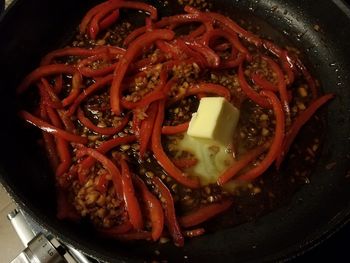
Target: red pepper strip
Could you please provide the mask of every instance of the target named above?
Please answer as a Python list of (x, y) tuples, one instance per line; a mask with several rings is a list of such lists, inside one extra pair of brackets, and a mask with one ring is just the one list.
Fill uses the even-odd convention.
[(130, 43), (134, 40), (141, 35), (146, 32), (146, 26), (141, 27), (137, 28), (130, 33), (124, 40), (123, 44), (125, 45), (123, 46), (129, 46)]
[(105, 87), (112, 82), (113, 78), (113, 75), (109, 75), (107, 76), (102, 78), (98, 80), (87, 88), (79, 95), (70, 107), (67, 113), (69, 115), (67, 116), (72, 116), (75, 112), (76, 110), (79, 106), (82, 101), (83, 101), (92, 94), (97, 91)]
[(206, 26), (203, 24), (201, 25), (194, 30), (189, 33), (187, 37), (192, 40), (202, 35), (206, 32)]
[(144, 59), (142, 59), (134, 63), (132, 66), (133, 69), (138, 71), (142, 71), (148, 67), (149, 67), (156, 64), (164, 62), (166, 59), (165, 55), (163, 54), (157, 54), (156, 56), (152, 56)]
[(226, 51), (228, 49), (232, 49), (232, 45), (229, 43), (223, 43), (219, 44), (213, 47), (213, 50), (218, 51)]
[(107, 5), (103, 6), (101, 10), (100, 9), (96, 15), (92, 17), (89, 27), (90, 27), (90, 33), (93, 32), (93, 35), (89, 34), (92, 39), (95, 39), (100, 30), (100, 26), (99, 25), (101, 20), (109, 13), (117, 9), (123, 8), (134, 9), (142, 10), (149, 13), (152, 20), (156, 20), (157, 18), (157, 9), (150, 5), (144, 3), (138, 2), (125, 1), (115, 0), (110, 0)]
[(214, 39), (219, 38), (224, 38), (228, 40), (231, 44), (233, 49), (234, 46), (239, 52), (240, 52), (244, 54), (248, 54), (249, 52), (246, 47), (242, 45), (242, 44), (239, 40), (236, 33), (234, 32), (228, 32), (227, 30), (221, 29), (217, 29), (210, 31), (205, 34), (205, 38), (202, 40), (204, 45), (208, 45), (209, 46), (211, 41)]
[(117, 115), (120, 115), (121, 111), (120, 98), (121, 88), (121, 84), (124, 77), (129, 66), (133, 60), (138, 54), (142, 50), (149, 45), (159, 39), (170, 40), (175, 36), (174, 32), (167, 30), (153, 30), (155, 31), (148, 32), (142, 35), (132, 42), (123, 57), (118, 63), (115, 70), (115, 74), (110, 91), (110, 102), (112, 111)]
[(121, 104), (124, 108), (129, 109), (141, 108), (146, 107), (153, 102), (160, 100), (165, 98), (166, 95), (160, 90), (156, 88), (157, 89), (145, 95), (143, 98), (136, 102), (128, 101), (124, 99), (123, 98)]
[(157, 40), (156, 43), (157, 48), (162, 51), (165, 55), (166, 54), (172, 58), (177, 58), (182, 53), (180, 49), (173, 45), (172, 45), (169, 43), (162, 40)]
[(218, 13), (209, 12), (208, 15), (212, 18), (213, 18), (220, 23), (225, 26), (229, 28), (235, 32), (239, 35), (244, 38), (249, 42), (252, 43), (257, 46), (261, 46), (262, 42), (261, 39), (252, 33), (242, 28), (232, 20), (229, 18), (225, 16)]
[(45, 97), (43, 97), (43, 103), (53, 108), (62, 108), (63, 106), (60, 100), (55, 93), (53, 89), (46, 79), (42, 77), (41, 82), (38, 86), (39, 86), (40, 94)]
[(119, 17), (119, 12), (120, 14), (119, 10), (116, 10), (114, 11), (100, 22), (99, 27), (100, 25), (100, 30), (104, 30), (111, 26), (111, 25), (117, 21)]
[(221, 69), (225, 69), (232, 68), (236, 67), (242, 64), (247, 57), (247, 55), (246, 54), (238, 53), (237, 57), (234, 59), (223, 60), (219, 68)]
[(281, 69), (277, 63), (272, 59), (266, 56), (261, 56), (261, 59), (267, 62), (277, 77), (277, 85), (280, 96), (284, 111), (285, 111), (288, 122), (289, 124), (290, 122), (290, 110), (288, 102), (288, 94), (285, 80), (284, 75)]
[(62, 108), (62, 103), (58, 104), (59, 103), (54, 103), (51, 99), (49, 95), (42, 82), (41, 82), (37, 84), (39, 91), (40, 96), (42, 99), (42, 101), (43, 105), (48, 106), (52, 108), (58, 108), (58, 107)]
[(98, 181), (96, 185), (96, 189), (100, 192), (102, 193), (106, 193), (107, 189), (108, 183), (107, 177), (108, 173), (104, 173), (100, 175)]
[(198, 51), (193, 49), (188, 45), (187, 46), (186, 42), (180, 39), (178, 39), (174, 41), (174, 43), (177, 47), (177, 51), (178, 53), (174, 58), (183, 62), (182, 57), (184, 53), (188, 58), (192, 58), (198, 61), (199, 66), (203, 68), (207, 66), (208, 62), (207, 60), (200, 52), (196, 52)]
[(203, 228), (196, 228), (198, 229), (188, 230), (183, 231), (183, 235), (186, 237), (191, 238), (203, 235), (205, 233), (205, 229)]
[(187, 45), (192, 49), (199, 53), (205, 57), (207, 66), (213, 68), (217, 68), (220, 64), (220, 57), (210, 48), (204, 45), (202, 45), (196, 42), (186, 42), (186, 46)]
[(275, 114), (276, 121), (275, 134), (269, 150), (263, 161), (254, 168), (244, 173), (237, 178), (239, 180), (252, 180), (263, 174), (281, 153), (282, 149), (282, 144), (284, 139), (285, 123), (285, 118), (282, 106), (278, 98), (273, 92), (269, 91), (261, 91), (262, 95), (267, 97), (271, 103)]
[(186, 122), (181, 124), (173, 126), (163, 126), (162, 129), (162, 134), (167, 135), (171, 135), (186, 132), (188, 128), (189, 124), (189, 122)]
[(263, 47), (270, 52), (280, 59), (280, 60), (282, 64), (283, 68), (287, 74), (288, 78), (288, 84), (289, 84), (293, 83), (295, 78), (294, 73), (294, 65), (295, 61), (289, 55), (287, 51), (281, 48), (274, 43), (268, 40), (264, 40), (263, 43)]
[[(56, 143), (55, 145), (54, 137), (51, 135), (43, 131), (42, 133), (45, 147), (47, 152), (51, 167), (55, 170), (56, 170), (58, 165), (59, 165), (59, 158), (57, 154)], [(40, 116), (42, 119), (47, 121), (48, 119), (46, 108), (43, 104), (42, 100), (42, 98), (39, 106), (40, 108)]]
[(279, 168), (282, 162), (289, 150), (295, 138), (305, 123), (309, 121), (309, 120), (314, 114), (317, 110), (335, 96), (334, 94), (327, 94), (317, 99), (310, 104), (310, 106), (297, 117), (288, 131), (286, 135), (285, 139), (283, 143), (281, 155), (277, 157), (276, 166), (279, 170)]
[(247, 82), (244, 75), (242, 63), (239, 67), (238, 74), (238, 80), (242, 90), (250, 99), (259, 105), (264, 108), (271, 108), (271, 106), (268, 100), (264, 97), (255, 91)]
[(140, 138), (140, 134), (141, 124), (142, 120), (140, 116), (144, 117), (144, 113), (145, 109), (144, 108), (142, 109), (137, 108), (134, 110), (133, 111), (132, 128), (135, 135), (138, 139)]
[(189, 168), (197, 164), (198, 162), (198, 160), (193, 158), (189, 159), (181, 158), (183, 159), (172, 159), (172, 162), (179, 168)]
[(135, 102), (128, 101), (123, 98), (121, 103), (124, 108), (128, 109), (141, 108), (146, 107), (152, 103), (153, 102), (165, 98), (166, 94), (163, 93), (163, 87), (165, 86), (167, 78), (168, 75), (166, 70), (161, 70), (159, 80), (156, 86), (153, 90), (142, 97), (139, 101)]
[[(59, 177), (69, 170), (70, 167), (72, 162), (71, 154), (69, 149), (69, 145), (67, 141), (57, 136), (56, 141), (56, 145), (57, 151), (61, 161), (56, 170), (56, 176)], [(47, 113), (52, 124), (56, 127), (62, 129), (62, 124), (60, 118), (55, 110), (49, 107), (47, 107)]]
[(113, 46), (114, 47), (108, 46), (101, 46), (103, 47), (99, 47), (91, 49), (90, 49), (75, 47), (70, 47), (56, 50), (49, 53), (42, 59), (40, 65), (42, 66), (51, 64), (54, 59), (61, 57), (74, 56), (83, 57), (87, 57), (99, 54), (108, 52), (113, 55), (117, 56), (118, 55), (122, 55), (125, 53), (125, 49)]
[(58, 94), (62, 91), (63, 85), (63, 78), (61, 74), (59, 75), (55, 78), (54, 86), (53, 87), (56, 94)]
[(78, 72), (77, 72), (73, 75), (72, 80), (72, 87), (70, 92), (68, 96), (62, 100), (62, 105), (65, 107), (73, 103), (75, 99), (79, 96), (81, 87), (82, 85), (82, 75)]
[(189, 14), (181, 14), (163, 18), (159, 21), (155, 23), (154, 27), (157, 28), (162, 28), (166, 27), (170, 25), (174, 25), (178, 26), (184, 24), (196, 22), (200, 22), (204, 24), (204, 23), (213, 21), (213, 19), (203, 13), (199, 12), (201, 13)]
[(111, 64), (105, 66), (101, 68), (95, 69), (88, 67), (88, 64), (91, 64), (96, 61), (106, 58), (106, 54), (100, 54), (94, 55), (82, 60), (78, 63), (77, 67), (79, 71), (83, 76), (90, 77), (102, 77), (112, 73), (116, 67), (116, 63)]
[(152, 135), (152, 149), (155, 157), (158, 162), (166, 172), (170, 176), (175, 180), (180, 183), (190, 188), (196, 188), (200, 187), (200, 184), (198, 178), (192, 179), (190, 178), (184, 173), (176, 167), (165, 153), (161, 141), (161, 131), (162, 125), (164, 118), (164, 101), (160, 101), (159, 103), (157, 117), (155, 122), (154, 129)]
[(63, 110), (57, 110), (58, 115), (59, 113), (60, 118), (64, 125), (67, 131), (74, 133), (75, 133), (76, 129), (74, 124), (70, 118), (67, 114), (67, 112)]
[(57, 209), (57, 213), (56, 215), (59, 220), (68, 219), (68, 220), (77, 221), (80, 219), (80, 216), (75, 209), (73, 205), (73, 203), (68, 200), (68, 194), (65, 190), (60, 187), (57, 187), (56, 190)]
[(102, 3), (97, 5), (88, 11), (82, 20), (79, 26), (80, 33), (84, 34), (86, 31), (89, 24), (94, 16), (99, 12), (107, 5), (108, 5), (108, 1)]
[(131, 173), (128, 166), (127, 162), (123, 159), (122, 158), (118, 161), (120, 162), (122, 177), (123, 190), (124, 200), (127, 212), (129, 216), (129, 220), (135, 230), (139, 230), (143, 229), (144, 225), (140, 206), (136, 196), (134, 188), (131, 177)]
[(24, 92), (34, 83), (44, 77), (52, 75), (61, 74), (63, 73), (73, 75), (77, 73), (78, 72), (73, 66), (62, 64), (55, 64), (51, 65), (48, 65), (39, 67), (26, 76), (17, 89), (17, 94), (20, 94)]
[(159, 197), (162, 202), (163, 208), (164, 209), (165, 221), (168, 228), (169, 232), (172, 237), (176, 246), (183, 246), (184, 244), (184, 240), (179, 224), (177, 220), (176, 215), (173, 198), (169, 190), (163, 182), (157, 177), (155, 176), (151, 178), (150, 179), (153, 184), (157, 189), (159, 193), (160, 197)]
[(82, 110), (79, 108), (78, 107), (77, 116), (78, 118), (81, 123), (89, 129), (97, 133), (104, 135), (114, 135), (123, 130), (125, 126), (128, 123), (129, 119), (127, 115), (120, 123), (117, 127), (99, 127), (92, 123), (84, 114), (83, 110)]
[(308, 70), (304, 65), (299, 59), (297, 59), (296, 64), (296, 65), (298, 68), (302, 73), (304, 77), (308, 84), (308, 86), (311, 90), (313, 100), (314, 100), (318, 97), (318, 93), (315, 81), (311, 75)]
[(19, 112), (19, 116), (25, 120), (29, 123), (35, 126), (48, 133), (55, 135), (68, 141), (73, 142), (84, 144), (88, 143), (88, 139), (87, 138), (72, 134), (64, 130), (58, 128), (46, 122), (41, 119), (36, 117), (28, 112), (23, 110)]
[(186, 228), (198, 225), (222, 213), (228, 209), (233, 203), (233, 201), (228, 199), (218, 203), (214, 203), (201, 207), (198, 209), (190, 213), (179, 218), (179, 222), (181, 226)]
[(273, 84), (265, 78), (259, 74), (255, 72), (251, 76), (254, 83), (255, 84), (259, 86), (264, 90), (268, 90), (276, 92), (277, 90), (278, 92), (278, 88)]
[(103, 166), (109, 173), (111, 175), (115, 190), (117, 197), (121, 200), (123, 200), (124, 193), (123, 188), (122, 177), (118, 169), (111, 160), (101, 153), (94, 149), (85, 147), (82, 147), (76, 151), (76, 156), (79, 158), (84, 156), (87, 155), (95, 159), (100, 162)]
[(217, 181), (217, 184), (222, 186), (223, 185), (233, 178), (239, 172), (246, 167), (252, 162), (257, 159), (260, 155), (267, 151), (270, 146), (270, 142), (268, 142), (249, 151), (239, 158), (239, 160), (235, 162), (226, 170), (220, 175)]
[[(131, 143), (136, 141), (136, 136), (132, 135), (129, 136), (121, 137), (114, 138), (104, 142), (96, 149), (97, 151), (103, 154), (105, 154), (112, 149), (120, 145), (125, 144)], [(85, 159), (80, 163), (81, 168), (87, 170), (91, 168), (91, 166), (93, 166), (95, 162), (94, 158), (90, 157), (89, 157)]]
[(161, 236), (163, 231), (164, 225), (164, 214), (161, 203), (158, 200), (148, 189), (144, 183), (139, 177), (135, 177), (135, 184), (139, 191), (147, 209), (149, 212), (149, 216), (151, 221), (152, 229), (152, 237), (153, 241), (154, 241), (158, 240)]
[(100, 228), (96, 231), (104, 236), (111, 237), (115, 237), (119, 235), (124, 234), (131, 230), (133, 228), (132, 224), (128, 221), (125, 221), (119, 225), (111, 227), (112, 228)]
[(204, 13), (193, 7), (189, 6), (185, 6), (184, 10), (189, 13), (191, 14), (195, 14), (202, 13), (213, 19), (214, 19), (223, 25), (229, 28), (244, 38), (249, 42), (252, 43), (257, 46), (260, 46), (262, 43), (261, 39), (252, 33), (248, 31), (247, 31), (241, 27), (239, 25), (229, 18), (225, 16), (218, 13), (210, 12), (208, 12)]
[(152, 134), (155, 121), (157, 114), (158, 106), (156, 103), (152, 103), (149, 107), (146, 113), (147, 114), (147, 118), (143, 120), (142, 120), (140, 128), (140, 134), (139, 138), (140, 150), (139, 148), (140, 159), (142, 160), (149, 144), (150, 139)]

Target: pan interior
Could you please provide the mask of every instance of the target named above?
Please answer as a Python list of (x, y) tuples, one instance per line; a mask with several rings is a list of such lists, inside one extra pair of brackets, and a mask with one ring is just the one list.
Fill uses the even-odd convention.
[[(253, 24), (259, 24), (266, 35), (273, 34), (278, 42), (285, 38), (302, 51), (308, 66), (320, 82), (324, 92), (333, 92), (337, 94), (336, 98), (327, 108), (326, 140), (323, 146), (322, 155), (313, 174), (311, 183), (301, 188), (287, 205), (255, 221), (190, 240), (182, 250), (168, 243), (162, 246), (141, 244), (135, 245), (121, 244), (97, 238), (86, 224), (79, 227), (69, 223), (58, 221), (55, 217), (55, 202), (53, 177), (45, 160), (45, 156), (39, 149), (36, 142), (38, 131), (23, 131), (23, 126), (16, 116), (16, 103), (15, 88), (24, 75), (36, 66), (43, 55), (53, 49), (63, 46), (71, 37), (83, 14), (92, 6), (94, 1), (50, 1), (18, 0), (2, 19), (0, 25), (2, 40), (0, 44), (0, 67), (2, 71), (0, 82), (1, 95), (0, 112), (2, 116), (0, 134), (3, 139), (0, 153), (1, 167), (1, 180), (20, 206), (43, 226), (64, 241), (91, 255), (109, 262), (120, 260), (139, 261), (154, 259), (167, 259), (173, 261), (206, 261), (220, 256), (220, 261), (261, 261), (289, 257), (313, 245), (348, 220), (350, 193), (349, 188), (350, 138), (348, 132), (350, 128), (350, 82), (349, 78), (350, 66), (347, 60), (350, 56), (350, 29), (345, 26), (349, 23), (349, 12), (339, 7), (338, 1), (269, 1), (255, 1), (226, 0), (215, 1), (214, 5), (236, 19), (241, 18)], [(161, 10), (161, 15), (169, 15), (173, 11), (166, 7)], [(332, 170), (325, 169), (328, 163), (337, 162)], [(281, 32), (284, 38), (270, 30), (271, 26)], [(151, 1), (158, 7), (163, 6), (161, 1)], [(319, 26), (320, 30), (315, 31), (315, 25)], [(159, 256), (154, 253), (157, 249)]]

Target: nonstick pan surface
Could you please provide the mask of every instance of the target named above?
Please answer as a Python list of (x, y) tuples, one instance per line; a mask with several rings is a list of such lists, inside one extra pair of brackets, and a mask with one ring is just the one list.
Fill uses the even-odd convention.
[[(266, 21), (260, 25), (268, 33), (270, 25), (281, 33), (295, 46), (304, 52), (303, 57), (307, 65), (320, 82), (324, 92), (333, 92), (338, 95), (325, 109), (327, 124), (324, 131), (327, 137), (323, 146), (321, 155), (311, 178), (311, 183), (302, 187), (293, 197), (291, 201), (280, 208), (254, 221), (189, 240), (183, 248), (178, 248), (169, 243), (164, 245), (146, 244), (128, 245), (97, 238), (86, 225), (77, 226), (73, 224), (57, 220), (55, 216), (55, 200), (53, 179), (43, 153), (39, 151), (35, 141), (36, 131), (32, 134), (25, 131), (16, 114), (17, 105), (15, 93), (15, 89), (23, 76), (35, 67), (44, 54), (67, 43), (72, 36), (82, 16), (96, 2), (91, 0), (68, 1), (17, 0), (0, 20), (0, 90), (0, 106), (2, 146), (0, 152), (0, 180), (18, 204), (37, 222), (64, 242), (70, 244), (85, 253), (101, 260), (109, 262), (127, 261), (132, 262), (158, 260), (200, 262), (233, 262), (267, 261), (293, 258), (316, 245), (347, 223), (350, 218), (350, 132), (350, 62), (350, 12), (347, 6), (340, 0), (326, 1), (284, 1), (280, 0), (262, 1), (223, 0), (215, 1), (215, 5), (233, 17), (244, 16), (254, 24)], [(163, 1), (152, 1), (160, 10), (160, 15), (170, 15), (173, 10), (163, 5)], [(327, 164), (337, 162), (333, 169), (326, 169)], [(161, 254), (156, 256), (155, 249)], [(320, 29), (315, 31), (315, 25)]]

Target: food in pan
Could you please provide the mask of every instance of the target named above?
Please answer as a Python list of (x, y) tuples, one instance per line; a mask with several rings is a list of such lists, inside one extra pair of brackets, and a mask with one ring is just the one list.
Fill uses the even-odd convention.
[[(69, 46), (51, 52), (44, 57), (38, 67), (24, 78), (17, 90), (19, 97), (26, 98), (30, 92), (37, 100), (19, 112), (20, 117), (42, 130), (42, 142), (55, 175), (57, 188), (58, 218), (76, 220), (88, 218), (95, 227), (97, 233), (121, 240), (139, 240), (162, 241), (172, 239), (177, 246), (184, 246), (184, 238), (201, 235), (212, 228), (211, 223), (226, 215), (225, 221), (238, 223), (260, 214), (274, 206), (282, 191), (278, 186), (291, 184), (301, 177), (307, 178), (310, 169), (291, 169), (292, 176), (281, 175), (283, 162), (301, 128), (311, 119), (319, 126), (322, 118), (313, 118), (316, 111), (332, 98), (333, 94), (319, 95), (318, 84), (301, 61), (295, 49), (286, 49), (243, 28), (230, 18), (220, 13), (200, 10), (186, 5), (182, 14), (159, 18), (156, 7), (140, 2), (109, 0), (91, 8), (81, 21), (76, 37)], [(289, 161), (296, 163), (303, 159), (298, 168), (314, 163), (322, 139), (316, 136), (299, 146)], [(138, 27), (128, 18), (129, 10), (143, 11), (144, 25)]]

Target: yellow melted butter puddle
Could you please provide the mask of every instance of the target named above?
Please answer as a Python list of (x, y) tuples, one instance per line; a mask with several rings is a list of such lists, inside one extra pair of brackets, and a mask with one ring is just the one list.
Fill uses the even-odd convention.
[(192, 175), (199, 177), (202, 185), (214, 184), (217, 180), (221, 173), (227, 169), (235, 161), (229, 146), (225, 146), (218, 143), (212, 140), (207, 139), (195, 138), (190, 136), (185, 133), (183, 138), (177, 145), (177, 150), (182, 151), (190, 152), (195, 156), (198, 161), (197, 164), (185, 170)]

